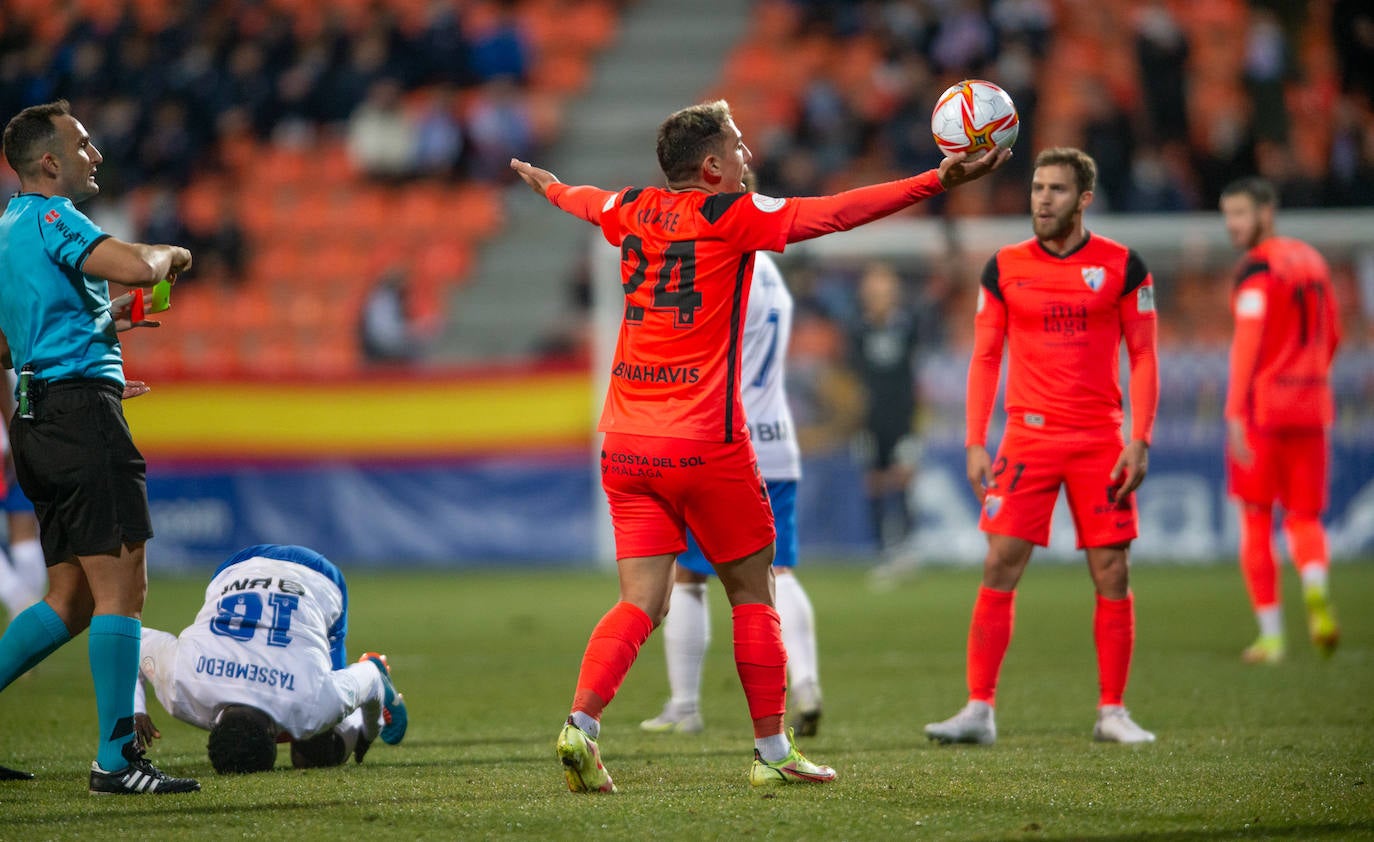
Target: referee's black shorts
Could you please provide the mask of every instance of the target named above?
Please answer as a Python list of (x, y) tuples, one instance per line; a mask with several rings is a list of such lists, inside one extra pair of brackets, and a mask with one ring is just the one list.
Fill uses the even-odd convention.
[(19, 485), (32, 502), (39, 521), (41, 541), (48, 566), (82, 555), (117, 554), (123, 544), (145, 541), (153, 536), (146, 490), (146, 462), (134, 444), (122, 410), (122, 390), (118, 384), (105, 379), (72, 379), (38, 384), (31, 400), (33, 419), (13, 418), (10, 434)]

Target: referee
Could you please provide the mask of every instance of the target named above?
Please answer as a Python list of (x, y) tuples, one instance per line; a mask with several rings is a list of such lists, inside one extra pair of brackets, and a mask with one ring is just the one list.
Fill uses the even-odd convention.
[(73, 205), (97, 194), (96, 171), (103, 159), (65, 100), (25, 108), (5, 126), (2, 151), (22, 184), (0, 218), (0, 331), (4, 335), (3, 363), (20, 371), (17, 412), (9, 431), (20, 486), (34, 504), (50, 579), (48, 596), (13, 619), (0, 642), (0, 690), (88, 626), (89, 654), (100, 730), (88, 788), (93, 795), (198, 791), (197, 781), (168, 777), (146, 760), (134, 739), (133, 692), (139, 665), (142, 609), (146, 592), (145, 543), (152, 535), (145, 485), (145, 462), (133, 442), (120, 405), (127, 385), (117, 333), (142, 317), (132, 295), (110, 300), (107, 280), (134, 287), (150, 287), (191, 267), (191, 252), (179, 246), (125, 243), (105, 233)]

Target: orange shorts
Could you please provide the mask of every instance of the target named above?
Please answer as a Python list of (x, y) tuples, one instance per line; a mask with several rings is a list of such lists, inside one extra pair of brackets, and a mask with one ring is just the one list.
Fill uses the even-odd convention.
[(1134, 494), (1112, 501), (1108, 498), (1114, 487), (1109, 476), (1125, 445), (1120, 434), (1049, 433), (1008, 424), (993, 465), (994, 483), (987, 493), (980, 518), (980, 530), (1020, 538), (1044, 547), (1049, 542), (1051, 521), (1061, 484), (1065, 488), (1080, 548), (1116, 545), (1133, 540), (1139, 532)]
[(615, 536), (617, 559), (682, 553), (686, 548), (686, 531), (689, 527), (707, 559), (713, 563), (734, 561), (747, 556), (770, 544), (775, 536), (773, 514), (750, 440), (723, 443), (607, 432), (601, 451), (602, 486), (607, 494)]
[(1248, 467), (1236, 462), (1228, 450), (1226, 461), (1230, 494), (1246, 502), (1267, 505), (1278, 499), (1286, 511), (1301, 515), (1319, 516), (1327, 505), (1327, 476), (1329, 457), (1325, 428), (1263, 432), (1255, 429), (1247, 429), (1246, 437), (1254, 456)]

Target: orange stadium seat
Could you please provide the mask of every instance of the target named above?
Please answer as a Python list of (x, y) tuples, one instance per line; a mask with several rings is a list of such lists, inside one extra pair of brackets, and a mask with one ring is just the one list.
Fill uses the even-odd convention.
[[(231, 290), (210, 292), (210, 277), (193, 278), (207, 285), (179, 290), (165, 330), (149, 342), (167, 371), (234, 373), (249, 365), (234, 343), (221, 341), (229, 325), (256, 334), (265, 319), (282, 329), (318, 334), (320, 324), (347, 321), (348, 348), (332, 348), (316, 363), (296, 356), (293, 364), (276, 344), (257, 355), (261, 360), (338, 372), (358, 363), (352, 327), (363, 292), (379, 273), (410, 249), (420, 248), (411, 268), (428, 283), (446, 288), (460, 282), (471, 263), (472, 243), (497, 235), (504, 222), (501, 187), (486, 184), (414, 183), (380, 188), (368, 182), (352, 163), (341, 137), (322, 131), (320, 143), (305, 150), (256, 139), (246, 125), (226, 132), (181, 196), (183, 220), (195, 232), (213, 231), (226, 213), (234, 214), (246, 237), (249, 262), (240, 283)], [(267, 0), (246, 4), (236, 20), (246, 34), (261, 33), (272, 17), (287, 17), (296, 37), (309, 40), (334, 19), (350, 34), (364, 31), (379, 8), (393, 14), (405, 32), (419, 32), (438, 2), (452, 2), (469, 36), (495, 26), (512, 13), (532, 47), (532, 83), (524, 93), (539, 142), (550, 142), (561, 128), (563, 101), (587, 84), (592, 53), (611, 43), (619, 22), (619, 3), (609, 0), (354, 0)], [(79, 0), (54, 5), (47, 0), (5, 0), (0, 5), (0, 31), (20, 21), (32, 26), (39, 43), (57, 43), (77, 21), (116, 21), (128, 9), (142, 32), (160, 33), (183, 12), (179, 0)], [(131, 195), (136, 218), (147, 193), (140, 190)], [(273, 302), (290, 301), (293, 294), (300, 300), (276, 309)], [(473, 96), (463, 90), (459, 102)]]
[(489, 185), (470, 184), (458, 187), (443, 199), (444, 212), (440, 235), (458, 237), (469, 240), (483, 239), (493, 235), (502, 227), (504, 214), (502, 200), (499, 190)]
[(306, 257), (299, 243), (289, 238), (284, 238), (258, 249), (250, 262), (249, 281), (251, 285), (291, 284), (296, 283), (306, 270)]
[(540, 57), (532, 71), (530, 83), (535, 90), (550, 92), (566, 96), (580, 92), (585, 88), (590, 78), (590, 65), (584, 54), (577, 48), (551, 45)]
[(244, 336), (239, 337), (238, 369), (242, 374), (265, 379), (276, 379), (288, 377), (296, 373), (298, 366), (298, 352), (294, 337), (276, 331)]
[(257, 166), (253, 169), (253, 177), (258, 188), (269, 188), (275, 185), (296, 185), (304, 182), (308, 173), (310, 163), (305, 154), (296, 150), (268, 144), (262, 148)]
[(173, 307), (162, 317), (163, 327), (159, 330), (173, 336), (182, 337), (188, 334), (212, 334), (224, 328), (224, 302), (233, 293), (221, 285), (203, 286), (189, 280), (177, 284), (172, 293)]
[(275, 202), (261, 191), (248, 191), (243, 201), (238, 206), (238, 222), (249, 237), (255, 239), (267, 236), (275, 224)]
[(413, 265), (413, 274), (417, 283), (435, 287), (455, 285), (460, 282), (467, 270), (470, 260), (470, 253), (464, 245), (450, 241), (440, 241), (423, 248), (416, 258)]
[(442, 191), (438, 188), (427, 185), (421, 185), (404, 190), (397, 198), (393, 228), (398, 236), (412, 240), (425, 240), (435, 231), (448, 224), (444, 216), (444, 197)]
[(107, 0), (77, 0), (75, 8), (80, 17), (93, 23), (98, 27), (108, 27), (117, 24), (122, 13), (124, 4)]
[(361, 362), (361, 357), (355, 330), (337, 330), (326, 334), (321, 342), (316, 345), (303, 348), (298, 353), (297, 362), (303, 373), (326, 376), (341, 376), (356, 372)]
[(44, 12), (50, 8), (50, 4), (44, 0), (8, 0), (3, 9), (4, 19), (9, 22), (33, 24)]
[(186, 372), (193, 372), (198, 379), (215, 379), (227, 377), (237, 373), (238, 363), (238, 347), (233, 335), (225, 332), (197, 335), (186, 338), (181, 345), (181, 364)]
[(783, 0), (765, 0), (756, 4), (751, 19), (751, 28), (749, 41), (777, 43), (793, 39), (797, 26), (797, 11), (794, 5)]
[(384, 238), (388, 233), (392, 199), (383, 189), (369, 187), (358, 190), (353, 193), (345, 209), (348, 217), (346, 227), (353, 231), (361, 239), (368, 241)]

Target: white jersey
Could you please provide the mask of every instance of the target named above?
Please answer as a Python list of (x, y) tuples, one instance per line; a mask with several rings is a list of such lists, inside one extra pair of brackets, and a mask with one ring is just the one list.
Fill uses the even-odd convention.
[[(324, 558), (297, 547), (256, 547), (251, 550), (289, 555), (299, 551), (300, 559), (290, 561), (244, 552), (220, 568), (207, 588), (204, 603), (193, 624), (182, 631), (178, 639), (153, 629), (146, 629), (139, 676), (153, 684), (161, 704), (175, 717), (208, 730), (223, 707), (240, 703), (264, 711), (295, 738), (305, 738), (339, 721), (337, 689), (329, 674), (342, 663), (347, 603), (342, 577)], [(324, 564), (316, 568), (311, 554)]]
[(741, 383), (742, 401), (760, 472), (765, 480), (799, 480), (801, 473), (801, 460), (792, 417), (785, 395), (785, 360), (790, 341), (794, 306), (793, 299), (773, 259), (765, 252), (757, 252), (744, 332)]

